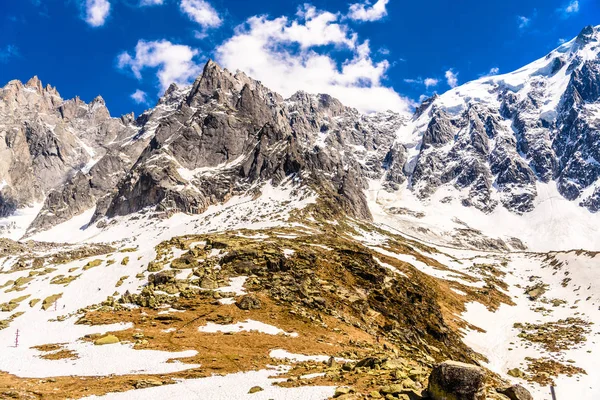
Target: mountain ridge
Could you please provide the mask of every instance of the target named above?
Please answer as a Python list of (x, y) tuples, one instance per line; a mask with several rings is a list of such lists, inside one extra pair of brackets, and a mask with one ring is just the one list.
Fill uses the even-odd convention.
[[(159, 213), (196, 213), (270, 180), (276, 184), (291, 176), (307, 178), (304, 182), (326, 189), (322, 195), (333, 197), (349, 215), (371, 220), (366, 194), (371, 181), (379, 181), (383, 190), (391, 193), (409, 191), (426, 204), (443, 188), (456, 190), (446, 200), (490, 214), (499, 206), (519, 215), (534, 211), (540, 183), (556, 183), (560, 195), (594, 212), (598, 210), (600, 167), (593, 110), (598, 100), (598, 39), (600, 28), (587, 26), (575, 39), (558, 47), (546, 56), (512, 73), (478, 79), (422, 102), (410, 121), (392, 112), (364, 115), (327, 95), (311, 95), (301, 91), (285, 99), (239, 71), (234, 74), (209, 60), (199, 77), (189, 87), (170, 86), (155, 106), (136, 117), (132, 113), (112, 119), (101, 96), (86, 104), (76, 99), (63, 101), (57, 91), (33, 78), (25, 85), (13, 80), (2, 90), (4, 115), (15, 106), (15, 98), (31, 103), (36, 115), (24, 112), (9, 119), (12, 130), (21, 130), (20, 149), (4, 148), (8, 154), (25, 153), (31, 161), (16, 169), (23, 178), (16, 184), (6, 178), (0, 192), (0, 208), (4, 216), (43, 200), (44, 204), (28, 229), (29, 235), (49, 228), (95, 207), (92, 223), (152, 207)], [(35, 151), (37, 145), (55, 137), (50, 127), (57, 124), (62, 128), (54, 152)], [(76, 152), (69, 144), (83, 142), (79, 135), (89, 142), (85, 152)], [(3, 175), (15, 169), (5, 162)], [(31, 120), (40, 122), (32, 129), (28, 128)], [(53, 171), (49, 178), (42, 165)], [(577, 141), (580, 147), (568, 146)]]

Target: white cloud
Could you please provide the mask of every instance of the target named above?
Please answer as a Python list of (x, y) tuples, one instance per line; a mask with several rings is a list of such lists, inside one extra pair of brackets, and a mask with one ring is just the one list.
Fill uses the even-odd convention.
[(160, 86), (161, 91), (166, 90), (171, 83), (176, 83), (180, 85), (190, 84), (200, 73), (203, 67), (195, 63), (194, 58), (198, 55), (198, 51), (188, 46), (184, 45), (174, 44), (167, 40), (153, 41), (148, 41), (140, 40), (136, 45), (134, 57), (127, 52), (121, 53), (118, 57), (118, 67), (122, 69), (130, 69), (138, 79), (142, 80), (142, 71), (147, 68), (156, 69), (156, 73)]
[(149, 6), (162, 5), (164, 4), (164, 0), (140, 0), (140, 6)]
[(425, 84), (426, 88), (438, 86), (439, 80), (434, 78), (426, 78), (424, 81), (424, 86)]
[(574, 0), (569, 3), (565, 9), (565, 12), (568, 13), (578, 13), (579, 11), (579, 4), (578, 0)]
[(439, 80), (435, 78), (426, 78), (424, 79), (420, 77), (416, 79), (404, 79), (404, 82), (411, 84), (420, 85), (424, 85), (428, 90), (430, 87), (434, 87), (439, 84)]
[(561, 13), (563, 18), (567, 18), (575, 14), (579, 13), (580, 9), (580, 5), (578, 0), (572, 0), (563, 7), (556, 10), (560, 13)]
[(369, 2), (363, 3), (356, 3), (351, 5), (349, 10), (348, 17), (353, 20), (362, 21), (375, 21), (381, 19), (387, 15), (387, 11), (386, 7), (390, 0), (379, 0), (371, 6)]
[(493, 76), (498, 75), (499, 71), (500, 71), (498, 67), (492, 67), (488, 72), (479, 74), (478, 76), (481, 78), (485, 77), (489, 77)]
[(458, 73), (456, 73), (451, 69), (450, 69), (445, 72), (445, 77), (448, 85), (452, 88), (456, 87), (458, 84)]
[(17, 46), (13, 45), (8, 45), (0, 49), (0, 63), (4, 63), (8, 62), (11, 58), (19, 57), (19, 50)]
[(148, 102), (148, 98), (147, 93), (139, 89), (137, 89), (134, 93), (130, 95), (131, 99), (133, 99), (136, 104), (147, 104)]
[(85, 20), (90, 26), (94, 27), (98, 27), (103, 26), (110, 13), (111, 5), (107, 0), (86, 0), (85, 7)]
[(217, 28), (222, 24), (222, 20), (216, 10), (206, 0), (181, 0), (180, 5), (180, 10), (188, 16), (193, 21), (200, 25), (205, 29), (210, 28)]
[(339, 17), (337, 14), (325, 11), (319, 11), (313, 6), (306, 4), (297, 12), (302, 21), (292, 21), (289, 25), (287, 18), (283, 17), (273, 20), (274, 24), (267, 23), (263, 25), (269, 25), (280, 32), (274, 32), (275, 39), (292, 43), (297, 43), (304, 48), (332, 44), (350, 47), (355, 47), (357, 38), (355, 34), (349, 34), (347, 26), (336, 23)]
[(517, 16), (518, 25), (519, 29), (523, 30), (524, 29), (530, 25), (531, 21), (531, 19), (527, 17), (523, 16)]
[(202, 40), (208, 37), (209, 36), (207, 32), (204, 30), (194, 30), (193, 33), (195, 38), (199, 40)]
[(567, 42), (567, 40), (563, 38), (559, 38), (557, 42), (559, 46), (560, 45), (561, 45)]
[[(226, 68), (233, 70), (239, 69), (256, 79), (261, 80), (265, 85), (287, 97), (300, 90), (312, 93), (327, 93), (337, 98), (345, 104), (365, 112), (380, 111), (390, 109), (401, 112), (408, 111), (412, 105), (411, 101), (399, 95), (395, 90), (382, 84), (389, 66), (387, 59), (377, 62), (372, 59), (368, 40), (359, 44), (356, 34), (352, 33), (347, 26), (339, 23), (339, 15), (324, 11), (317, 11), (313, 6), (306, 6), (297, 13), (297, 19), (290, 20), (286, 17), (269, 19), (265, 16), (250, 17), (245, 24), (236, 28), (234, 36), (224, 42), (215, 51), (217, 61)], [(333, 46), (337, 48), (335, 59), (324, 46)]]

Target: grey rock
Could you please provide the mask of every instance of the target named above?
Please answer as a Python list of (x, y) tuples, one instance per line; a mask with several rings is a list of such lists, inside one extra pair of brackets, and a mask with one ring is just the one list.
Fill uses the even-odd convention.
[(485, 375), (483, 369), (474, 365), (467, 364), (451, 361), (446, 361), (435, 366), (429, 378), (428, 393), (432, 400), (481, 400), (485, 398), (484, 390), (484, 383)]
[(505, 388), (496, 389), (498, 392), (506, 396), (511, 400), (533, 400), (533, 397), (529, 391), (522, 386), (518, 384)]

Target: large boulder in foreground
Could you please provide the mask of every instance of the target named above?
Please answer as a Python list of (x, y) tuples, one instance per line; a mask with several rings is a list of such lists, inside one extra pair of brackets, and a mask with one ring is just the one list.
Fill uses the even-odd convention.
[(483, 390), (485, 378), (485, 373), (483, 369), (477, 366), (453, 361), (446, 361), (435, 366), (429, 378), (428, 392), (431, 400), (483, 400), (485, 397)]

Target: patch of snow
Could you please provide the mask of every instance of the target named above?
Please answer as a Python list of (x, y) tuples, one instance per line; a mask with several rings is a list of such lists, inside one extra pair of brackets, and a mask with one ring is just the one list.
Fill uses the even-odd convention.
[[(102, 396), (92, 396), (84, 399), (91, 400), (138, 400), (161, 399), (190, 399), (194, 398), (206, 400), (265, 400), (274, 399), (297, 400), (324, 400), (332, 397), (335, 391), (335, 386), (305, 386), (293, 388), (285, 388), (274, 384), (287, 380), (287, 379), (272, 377), (289, 371), (289, 368), (280, 367), (276, 370), (270, 369), (232, 374), (221, 376), (215, 376), (197, 379), (181, 380), (175, 384), (130, 391), (122, 393), (113, 393)], [(256, 393), (249, 394), (249, 389), (255, 386), (259, 386), (264, 390)]]
[(246, 294), (244, 286), (248, 278), (249, 277), (243, 276), (236, 277), (230, 278), (230, 282), (229, 286), (219, 288), (214, 291), (225, 293), (229, 293), (233, 292), (237, 296)]
[(282, 334), (286, 336), (297, 337), (298, 335), (296, 332), (290, 333), (284, 331), (274, 326), (263, 323), (259, 321), (249, 319), (242, 322), (226, 325), (217, 324), (210, 322), (206, 325), (199, 328), (199, 331), (207, 333), (229, 333), (250, 332), (254, 331), (270, 335), (277, 335)]
[[(314, 355), (310, 356), (306, 355), (291, 353), (285, 350), (281, 349), (274, 349), (269, 353), (269, 357), (276, 359), (288, 360), (294, 362), (307, 362), (311, 361), (318, 362), (327, 362), (331, 356), (323, 355)], [(341, 358), (336, 357), (335, 360), (339, 362), (349, 362), (353, 360)]]

